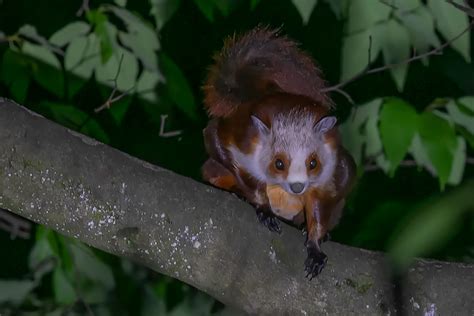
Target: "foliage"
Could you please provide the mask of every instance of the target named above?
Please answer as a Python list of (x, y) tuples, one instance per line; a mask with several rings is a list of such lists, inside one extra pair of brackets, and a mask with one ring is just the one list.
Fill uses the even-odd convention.
[[(423, 255), (444, 259), (471, 261), (474, 254), (472, 188), (474, 136), (474, 83), (471, 44), (474, 38), (471, 31), (452, 41), (470, 25), (468, 16), (445, 1), (397, 0), (393, 1), (335, 0), (288, 0), (275, 2), (268, 0), (192, 0), (106, 1), (84, 2), (80, 11), (78, 3), (33, 4), (23, 1), (0, 2), (0, 95), (10, 98), (69, 128), (79, 131), (131, 154), (182, 174), (199, 179), (199, 169), (206, 156), (200, 133), (208, 120), (202, 107), (200, 87), (213, 52), (219, 49), (225, 36), (251, 28), (260, 23), (283, 27), (283, 31), (298, 40), (318, 61), (328, 81), (334, 84), (373, 68), (396, 64), (385, 72), (364, 76), (344, 88), (356, 105), (334, 93), (344, 143), (356, 160), (359, 170), (359, 183), (348, 204), (345, 216), (333, 235), (336, 240), (357, 246), (390, 251), (394, 262), (404, 268), (413, 256)], [(28, 241), (11, 241), (0, 231), (0, 244), (17, 247), (15, 252), (1, 264), (6, 272), (0, 282), (0, 310), (2, 314), (36, 311), (49, 314), (144, 314), (175, 315), (225, 313), (219, 303), (179, 282), (94, 250), (41, 227), (36, 227), (36, 237)], [(432, 53), (419, 62), (403, 63), (407, 58), (427, 52), (448, 42), (442, 57)], [(22, 8), (26, 5), (34, 7), (26, 13)]]

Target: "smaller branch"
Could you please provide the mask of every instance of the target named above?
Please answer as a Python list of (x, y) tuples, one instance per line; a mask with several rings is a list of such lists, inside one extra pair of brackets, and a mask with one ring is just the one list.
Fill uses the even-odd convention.
[(466, 6), (464, 6), (455, 2), (452, 0), (445, 0), (449, 3), (458, 9), (464, 12), (468, 15), (472, 17), (474, 17), (474, 8), (471, 8), (467, 3), (465, 0)]
[(114, 89), (109, 97), (106, 102), (105, 102), (100, 106), (95, 109), (94, 110), (95, 113), (98, 113), (104, 110), (105, 109), (109, 109), (112, 105), (113, 103), (117, 102), (123, 98), (124, 97), (130, 94), (135, 88), (135, 86), (132, 87), (121, 94), (120, 95), (114, 96), (114, 95), (116, 91), (115, 87)]
[[(376, 164), (372, 164), (370, 161), (366, 166), (365, 164), (364, 171), (367, 172), (376, 171), (382, 169)], [(404, 161), (400, 162), (399, 166), (406, 167), (414, 167), (418, 166), (418, 165), (415, 160), (402, 160)], [(474, 157), (467, 157), (465, 161), (465, 164), (472, 165), (474, 165)]]
[(183, 133), (181, 132), (183, 131), (179, 130), (166, 132), (164, 131), (165, 127), (166, 120), (168, 116), (169, 115), (161, 115), (160, 129), (159, 136), (165, 138), (177, 136)]
[(368, 63), (367, 67), (369, 67), (371, 63), (371, 57), (372, 41), (372, 37), (370, 34), (369, 38), (369, 42), (368, 55)]
[(442, 45), (427, 52), (426, 53), (414, 56), (398, 63), (388, 64), (380, 67), (374, 68), (369, 70), (368, 68), (362, 72), (348, 79), (333, 86), (328, 87), (322, 90), (324, 92), (328, 92), (335, 91), (360, 78), (366, 75), (380, 72), (403, 65), (408, 64), (432, 55), (437, 55), (442, 54), (442, 51), (453, 42), (462, 36), (467, 32), (472, 29), (474, 25), (474, 21), (472, 21), (469, 26), (456, 36), (450, 40), (447, 41)]
[(56, 46), (52, 44), (46, 39), (42, 37), (31, 37), (27, 35), (23, 34), (19, 34), (19, 37), (22, 38), (26, 39), (33, 42), (40, 44), (47, 48), (49, 50), (63, 57), (65, 56), (65, 51), (59, 47)]
[(341, 89), (336, 89), (332, 91), (338, 93), (342, 95), (353, 105), (355, 105), (355, 103), (351, 96), (348, 93)]
[(392, 3), (390, 3), (386, 0), (379, 0), (379, 2), (386, 5), (395, 10), (396, 10), (400, 9)]
[(79, 9), (76, 13), (76, 16), (80, 17), (81, 16), (85, 13), (89, 11), (90, 9), (89, 4), (89, 0), (83, 0), (83, 1), (80, 8)]
[(31, 223), (28, 221), (12, 214), (6, 210), (0, 208), (0, 229), (10, 233), (10, 238), (15, 239), (18, 237), (24, 239), (29, 239), (31, 234)]
[(118, 78), (120, 74), (124, 56), (122, 53), (119, 63), (116, 75), (115, 75), (114, 79), (112, 79), (114, 86), (112, 91), (109, 97), (101, 106), (97, 107), (93, 112), (98, 113), (105, 109), (109, 109), (112, 105), (113, 103), (117, 102), (127, 95), (132, 91), (135, 89), (135, 85), (121, 94), (116, 96), (117, 95), (115, 95), (118, 90)]

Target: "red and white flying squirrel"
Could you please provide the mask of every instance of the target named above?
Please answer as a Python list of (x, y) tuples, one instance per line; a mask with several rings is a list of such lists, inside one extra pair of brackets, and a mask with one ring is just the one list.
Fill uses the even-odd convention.
[(319, 248), (329, 232), (338, 222), (347, 196), (353, 185), (355, 177), (355, 165), (353, 159), (342, 146), (337, 130), (335, 117), (329, 115), (332, 106), (330, 100), (322, 91), (324, 84), (319, 71), (311, 57), (299, 49), (295, 42), (267, 28), (257, 28), (241, 36), (227, 39), (221, 52), (215, 56), (215, 64), (211, 67), (204, 87), (205, 105), (212, 118), (204, 131), (206, 149), (210, 157), (205, 163), (202, 170), (204, 179), (217, 187), (234, 192), (256, 207), (259, 220), (271, 230), (280, 232), (278, 217), (299, 226), (306, 222), (307, 238), (306, 244), (308, 256), (305, 262), (305, 270), (310, 279), (320, 273), (328, 258)]

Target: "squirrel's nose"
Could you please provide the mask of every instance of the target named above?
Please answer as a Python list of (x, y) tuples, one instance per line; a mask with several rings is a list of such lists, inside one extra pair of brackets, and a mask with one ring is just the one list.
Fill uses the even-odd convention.
[(303, 183), (295, 182), (297, 183), (291, 183), (290, 185), (290, 189), (291, 189), (293, 193), (297, 194), (302, 192), (305, 186)]

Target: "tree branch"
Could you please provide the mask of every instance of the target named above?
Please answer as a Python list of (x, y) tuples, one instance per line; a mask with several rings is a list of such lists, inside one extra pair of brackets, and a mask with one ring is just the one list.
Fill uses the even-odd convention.
[[(340, 92), (342, 88), (348, 84), (353, 82), (367, 75), (385, 71), (403, 65), (408, 64), (432, 55), (437, 55), (441, 54), (443, 50), (447, 47), (453, 42), (462, 36), (474, 27), (474, 21), (471, 21), (468, 27), (459, 34), (453, 38), (447, 41), (440, 46), (433, 49), (425, 53), (411, 57), (398, 63), (390, 64), (375, 68), (371, 69), (368, 68), (360, 73), (350, 78), (335, 85), (322, 89), (323, 92), (330, 92), (334, 91), (336, 92)], [(369, 57), (370, 55), (370, 47), (369, 49)]]
[[(365, 166), (363, 171), (368, 172), (375, 171), (383, 169), (378, 165), (369, 161)], [(404, 160), (400, 162), (399, 166), (406, 167), (414, 167), (418, 166), (417, 162), (414, 160)], [(466, 157), (465, 162), (466, 165), (474, 165), (474, 157)]]
[[(331, 242), (322, 245), (329, 258), (328, 264), (322, 274), (312, 281), (305, 279), (303, 266), (306, 255), (302, 233), (289, 226), (284, 226), (282, 235), (270, 232), (258, 223), (253, 208), (234, 196), (134, 158), (82, 135), (59, 126), (30, 111), (7, 100), (0, 99), (0, 206), (22, 216), (110, 253), (131, 259), (138, 263), (192, 285), (223, 302), (252, 314), (316, 315), (395, 314), (391, 301), (392, 286), (383, 254), (350, 247)], [(461, 315), (470, 314), (474, 306), (472, 295), (474, 291), (474, 265), (418, 260), (406, 276), (404, 299), (409, 314), (435, 309), (440, 314)]]

